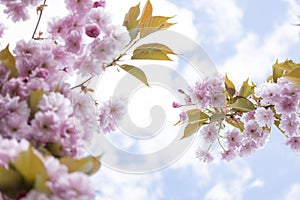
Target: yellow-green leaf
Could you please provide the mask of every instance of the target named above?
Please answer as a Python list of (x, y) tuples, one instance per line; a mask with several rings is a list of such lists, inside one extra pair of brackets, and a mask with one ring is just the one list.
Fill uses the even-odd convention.
[(277, 83), (278, 78), (282, 77), (283, 73), (284, 73), (284, 69), (283, 68), (279, 66), (278, 62), (278, 58), (275, 63), (272, 67), (273, 71), (273, 82), (276, 83)]
[(121, 67), (121, 68), (141, 81), (146, 85), (149, 87), (149, 84), (146, 76), (144, 72), (140, 69), (134, 66), (125, 64), (119, 67)]
[(37, 155), (33, 152), (33, 148), (31, 147), (26, 151), (18, 153), (20, 154), (16, 157), (15, 161), (12, 164), (17, 171), (21, 174), (25, 181), (26, 185), (33, 187), (34, 189), (38, 191), (45, 192), (49, 191), (48, 187), (46, 185), (46, 181), (48, 178), (47, 171), (43, 163)]
[(147, 0), (147, 2), (143, 10), (143, 12), (141, 16), (140, 23), (140, 28), (142, 28), (144, 24), (148, 19), (152, 17), (152, 12), (153, 10), (152, 5), (150, 1), (151, 0)]
[(61, 144), (57, 142), (51, 142), (47, 143), (45, 147), (51, 154), (52, 155), (56, 157), (60, 157), (61, 155)]
[(144, 44), (136, 48), (135, 51), (144, 51), (159, 50), (167, 54), (172, 54), (176, 55), (176, 53), (166, 45), (157, 43), (147, 43), (149, 44)]
[(226, 122), (232, 126), (239, 129), (241, 133), (242, 132), (244, 131), (244, 125), (242, 121), (238, 118), (226, 118)]
[(22, 188), (24, 185), (22, 176), (16, 171), (11, 169), (7, 169), (3, 167), (0, 167), (0, 191), (6, 195), (12, 197), (12, 198), (16, 197), (17, 192), (19, 192)]
[(199, 129), (203, 124), (202, 122), (194, 122), (196, 123), (191, 123), (187, 124), (186, 128), (185, 126), (184, 134), (181, 139), (183, 139), (189, 137), (198, 131)]
[(123, 25), (126, 27), (129, 32), (131, 39), (132, 40), (136, 38), (139, 32), (139, 24), (140, 20), (137, 20), (137, 19), (140, 14), (140, 3), (135, 6), (130, 8), (124, 19)]
[(235, 94), (235, 90), (236, 92), (235, 85), (231, 82), (233, 81), (229, 80), (228, 76), (226, 74), (225, 81), (225, 86), (227, 93), (228, 93), (230, 98), (232, 98)]
[(191, 122), (198, 121), (202, 123), (203, 123), (209, 119), (209, 116), (205, 113), (203, 112), (199, 109), (194, 109), (186, 111), (188, 118), (188, 122)]
[(254, 89), (255, 85), (254, 84), (250, 85), (249, 86), (248, 80), (250, 79), (248, 79), (242, 83), (244, 84), (242, 85), (238, 94), (238, 96), (247, 98), (250, 95), (254, 93)]
[(213, 113), (215, 114), (211, 115), (210, 119), (210, 123), (222, 120), (223, 119), (226, 117), (226, 114), (222, 112), (217, 112), (219, 113)]
[(11, 53), (9, 49), (9, 45), (7, 45), (6, 48), (1, 51), (0, 52), (0, 60), (5, 67), (11, 72), (9, 78), (18, 77), (18, 71), (16, 67), (16, 62), (14, 57)]
[(173, 24), (167, 22), (168, 20), (172, 18), (173, 17), (158, 16), (154, 16), (152, 17), (147, 19), (143, 25), (140, 29), (140, 37), (143, 38), (150, 34), (151, 33), (155, 32), (164, 28), (165, 27), (167, 28)]
[(66, 166), (67, 166), (69, 173), (75, 172), (78, 171), (91, 175), (97, 172), (101, 165), (100, 161), (97, 158), (93, 157), (88, 157), (81, 159), (76, 160), (76, 159), (69, 157), (63, 157), (60, 159), (60, 163)]
[(43, 88), (40, 89), (35, 91), (31, 91), (29, 99), (29, 106), (31, 110), (31, 117), (32, 119), (34, 115), (38, 110), (38, 105), (44, 93)]
[(298, 87), (300, 87), (300, 68), (296, 68), (292, 70), (284, 76), (286, 77), (286, 78), (292, 82)]
[(243, 112), (246, 112), (254, 110), (255, 108), (254, 104), (249, 100), (245, 98), (238, 98), (233, 104), (229, 104), (229, 106), (235, 110)]
[(164, 49), (162, 49), (147, 47), (143, 48), (143, 45), (134, 50), (133, 55), (131, 58), (132, 59), (156, 60), (161, 60), (172, 61), (168, 56)]

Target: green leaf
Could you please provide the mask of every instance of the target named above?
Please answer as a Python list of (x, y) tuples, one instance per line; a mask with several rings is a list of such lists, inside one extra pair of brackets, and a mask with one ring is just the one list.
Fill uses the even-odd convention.
[(125, 16), (123, 23), (123, 24), (127, 29), (129, 32), (131, 39), (132, 40), (136, 38), (139, 32), (139, 24), (140, 20), (137, 20), (137, 19), (140, 14), (140, 3), (135, 6), (130, 8), (128, 12)]
[(210, 123), (222, 120), (223, 119), (226, 117), (226, 114), (221, 112), (217, 112), (219, 113), (214, 113), (210, 118)]
[(185, 126), (184, 134), (181, 139), (183, 139), (189, 137), (198, 131), (199, 129), (203, 124), (202, 122), (194, 122), (196, 123), (191, 123), (187, 124), (186, 128)]
[(52, 155), (56, 157), (60, 157), (61, 155), (61, 144), (57, 142), (51, 142), (47, 143), (45, 147), (51, 154)]
[(167, 28), (173, 25), (172, 23), (168, 23), (167, 21), (173, 17), (158, 16), (154, 16), (149, 18), (148, 18), (142, 26), (141, 28), (140, 26), (140, 37), (143, 38), (152, 33), (158, 31), (162, 29)]
[(142, 45), (138, 47), (134, 50), (133, 55), (131, 58), (132, 59), (139, 59), (144, 60), (142, 59), (151, 60), (164, 60), (171, 61), (167, 54), (175, 54), (170, 48), (165, 45), (153, 43), (152, 44), (148, 44)]
[(272, 67), (273, 71), (273, 82), (276, 83), (277, 83), (278, 78), (282, 77), (283, 73), (284, 73), (284, 69), (280, 67), (278, 63), (278, 58), (275, 63)]
[(285, 76), (288, 80), (292, 82), (298, 87), (300, 87), (300, 68), (296, 68), (290, 71), (290, 72), (285, 75)]
[(232, 126), (239, 129), (241, 133), (242, 132), (244, 131), (244, 123), (238, 118), (226, 118), (226, 122)]
[(16, 171), (11, 169), (7, 169), (3, 167), (0, 167), (0, 191), (6, 195), (12, 198), (15, 198), (18, 192), (23, 189), (23, 179), (21, 175)]
[(31, 110), (31, 118), (33, 118), (35, 113), (38, 111), (38, 105), (44, 93), (43, 88), (40, 89), (35, 91), (31, 91), (29, 98), (29, 106)]
[(254, 104), (249, 100), (245, 98), (237, 98), (237, 99), (233, 104), (229, 104), (229, 106), (235, 110), (242, 112), (248, 112), (254, 110), (255, 108)]
[(140, 23), (140, 28), (142, 28), (144, 24), (147, 20), (148, 19), (152, 17), (152, 12), (153, 10), (152, 5), (150, 1), (151, 0), (147, 0), (147, 2), (143, 10), (143, 12), (141, 16)]
[(121, 67), (121, 68), (141, 81), (146, 85), (149, 87), (149, 84), (146, 76), (144, 72), (140, 69), (134, 66), (125, 64), (119, 67)]
[(13, 163), (12, 164), (17, 171), (22, 175), (26, 184), (27, 185), (34, 188), (36, 190), (42, 192), (50, 192), (49, 188), (46, 185), (46, 181), (48, 178), (47, 171), (43, 163), (37, 155), (33, 152), (33, 148), (31, 147), (26, 151), (20, 152)]
[(16, 67), (16, 62), (14, 57), (11, 53), (9, 49), (9, 45), (7, 45), (6, 48), (1, 51), (0, 52), (0, 60), (5, 67), (11, 72), (9, 78), (18, 77), (18, 71)]
[(97, 172), (101, 165), (100, 161), (97, 158), (93, 157), (88, 157), (81, 159), (77, 160), (73, 158), (69, 157), (63, 157), (60, 159), (60, 163), (66, 166), (67, 166), (69, 173), (80, 171), (89, 175), (91, 175)]
[(254, 93), (254, 89), (255, 85), (254, 84), (250, 85), (249, 85), (248, 81), (250, 80), (248, 79), (242, 83), (244, 84), (242, 85), (238, 94), (238, 96), (247, 98), (250, 95)]
[(171, 49), (167, 46), (163, 44), (155, 43), (147, 43), (149, 44), (144, 44), (140, 46), (135, 49), (137, 51), (144, 51), (159, 50), (165, 53), (166, 54), (172, 54), (176, 55), (176, 53)]
[(233, 81), (229, 80), (228, 76), (226, 74), (225, 81), (225, 86), (227, 93), (228, 93), (230, 98), (232, 98), (235, 94), (235, 90), (236, 92), (235, 85), (231, 82)]
[(207, 114), (203, 112), (199, 109), (194, 109), (186, 111), (188, 118), (188, 122), (191, 122), (198, 121), (202, 123), (206, 122), (209, 118), (209, 116)]

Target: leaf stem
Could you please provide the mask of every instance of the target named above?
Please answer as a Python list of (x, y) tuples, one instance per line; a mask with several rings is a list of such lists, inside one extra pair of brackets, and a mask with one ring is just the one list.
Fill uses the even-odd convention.
[[(33, 33), (32, 38), (33, 39), (35, 39), (35, 35), (38, 28), (39, 24), (40, 23), (43, 11), (43, 8), (39, 10), (40, 11), (38, 20)], [(46, 0), (44, 0), (43, 4), (41, 5), (44, 7), (46, 4)]]

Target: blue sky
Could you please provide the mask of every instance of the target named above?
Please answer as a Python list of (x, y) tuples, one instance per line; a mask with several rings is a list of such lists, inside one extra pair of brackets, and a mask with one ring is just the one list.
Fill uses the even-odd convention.
[[(178, 23), (174, 29), (196, 41), (207, 53), (219, 71), (228, 73), (231, 78), (238, 84), (248, 77), (257, 82), (263, 82), (271, 71), (271, 67), (277, 58), (282, 61), (289, 58), (299, 62), (300, 38), (300, 28), (291, 25), (300, 22), (300, 2), (296, 0), (266, 0), (262, 1), (254, 0), (226, 0), (222, 1), (212, 0), (169, 1), (165, 0), (152, 0), (155, 12), (164, 15), (176, 15), (175, 19)], [(97, 189), (102, 192), (98, 199), (128, 199), (133, 200), (137, 199), (170, 200), (192, 199), (222, 200), (227, 199), (231, 200), (248, 199), (284, 199), (289, 200), (300, 199), (300, 179), (298, 175), (300, 168), (300, 155), (292, 151), (284, 145), (285, 139), (274, 127), (270, 140), (264, 149), (258, 150), (255, 154), (245, 158), (240, 158), (228, 163), (224, 161), (216, 161), (210, 164), (203, 164), (194, 158), (194, 149), (197, 145), (197, 140), (187, 153), (173, 165), (155, 173), (140, 175), (133, 175), (116, 172), (104, 166), (94, 178)], [(139, 1), (121, 1), (113, 0), (108, 2), (108, 8), (112, 13), (116, 22), (121, 21), (122, 16), (130, 6), (134, 5)]]
[[(300, 62), (300, 28), (291, 25), (300, 22), (300, 0), (222, 0), (152, 0), (155, 14), (172, 16), (177, 15), (174, 19), (177, 23), (173, 28), (173, 30), (185, 35), (199, 44), (207, 53), (220, 72), (227, 72), (229, 76), (237, 85), (247, 78), (262, 83), (271, 71), (271, 67), (277, 58), (282, 61), (288, 58)], [(184, 199), (193, 200), (206, 199), (204, 200), (278, 199), (291, 200), (300, 199), (300, 157), (299, 153), (292, 152), (288, 147), (284, 145), (285, 139), (274, 127), (270, 140), (264, 149), (258, 150), (255, 154), (245, 158), (240, 158), (228, 163), (224, 161), (216, 161), (210, 164), (202, 164), (194, 157), (194, 151), (199, 141), (195, 141), (190, 149), (177, 161), (172, 165), (162, 170), (149, 174), (135, 175), (118, 172), (103, 166), (99, 172), (93, 176), (94, 185), (99, 194), (97, 200), (139, 200), (143, 199), (152, 200), (179, 200)], [(130, 7), (137, 4), (140, 0), (107, 0), (107, 9), (113, 15), (115, 23), (122, 23), (123, 16)], [(169, 137), (162, 137), (154, 144), (149, 141), (142, 141), (136, 145), (143, 152), (158, 150), (160, 145), (166, 145), (165, 140)], [(111, 135), (112, 139), (121, 138), (122, 140), (115, 143), (125, 149), (132, 147), (133, 143), (117, 132)], [(22, 27), (14, 30), (26, 30), (34, 25), (34, 21), (17, 25)], [(55, 13), (59, 7), (53, 6), (49, 2), (49, 12)], [(32, 32), (28, 31), (21, 34), (21, 38), (30, 38)], [(10, 37), (9, 41), (16, 40), (17, 36), (13, 33), (5, 35)], [(143, 113), (142, 107), (138, 107), (142, 112), (135, 118), (143, 118)], [(167, 98), (167, 105), (171, 104), (173, 98)], [(176, 122), (177, 116), (174, 117), (172, 122)], [(141, 0), (142, 6), (146, 0)], [(185, 74), (189, 79), (189, 72)], [(140, 97), (136, 101), (144, 99)], [(143, 125), (149, 121), (145, 120)]]

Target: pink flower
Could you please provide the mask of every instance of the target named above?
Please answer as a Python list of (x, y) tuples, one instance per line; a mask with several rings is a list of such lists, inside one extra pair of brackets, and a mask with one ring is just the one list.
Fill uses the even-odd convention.
[(256, 141), (261, 139), (263, 137), (263, 133), (264, 133), (262, 129), (258, 124), (256, 121), (252, 120), (248, 122), (245, 125), (245, 127), (244, 134), (253, 139)]
[(254, 141), (250, 139), (249, 139), (245, 141), (243, 141), (242, 148), (241, 146), (239, 154), (241, 157), (246, 156), (251, 154), (253, 154), (257, 147)]
[(297, 97), (295, 98), (291, 96), (284, 96), (280, 98), (279, 101), (275, 102), (275, 109), (277, 113), (282, 114), (289, 114), (295, 111), (297, 107), (298, 99)]
[(87, 36), (94, 38), (98, 37), (100, 33), (100, 29), (98, 25), (96, 24), (89, 24), (85, 26), (85, 32)]
[(124, 104), (125, 103), (124, 100), (119, 99), (115, 99), (111, 98), (111, 99), (103, 103), (103, 104), (100, 109), (100, 113), (99, 118), (100, 128), (103, 133), (107, 133), (115, 130), (122, 117), (123, 116), (125, 111)]
[(299, 130), (299, 124), (300, 124), (295, 114), (290, 114), (292, 115), (283, 115), (281, 118), (280, 124), (279, 126), (287, 135), (292, 136), (296, 135)]
[(202, 136), (205, 141), (205, 142), (210, 143), (214, 142), (218, 137), (218, 130), (216, 126), (216, 123), (213, 123), (206, 125), (202, 127), (200, 131), (200, 135)]
[(255, 115), (255, 111), (249, 111), (251, 112), (247, 112), (243, 117), (246, 123), (247, 122), (251, 120), (255, 120), (255, 116), (253, 115)]
[(94, 8), (101, 7), (105, 7), (106, 3), (106, 1), (105, 0), (102, 0), (94, 2), (93, 6)]
[(80, 199), (85, 200), (94, 199), (94, 191), (93, 187), (89, 181), (88, 176), (82, 173), (78, 172), (74, 172), (74, 173), (59, 175), (58, 180), (54, 182), (51, 186), (51, 188), (54, 194), (62, 199)]
[(236, 157), (236, 154), (234, 150), (232, 149), (228, 149), (230, 150), (227, 150), (223, 152), (222, 153), (221, 155), (223, 160), (226, 160), (228, 162), (232, 160)]
[(15, 157), (21, 152), (27, 150), (29, 147), (29, 143), (28, 141), (23, 139), (19, 142), (15, 139), (5, 139), (0, 136), (0, 166), (5, 166), (10, 162), (14, 161)]
[(80, 52), (82, 49), (82, 41), (81, 34), (77, 31), (72, 31), (66, 39), (65, 44), (66, 42), (65, 46), (66, 50), (70, 52), (75, 54), (80, 53)]
[(93, 6), (92, 2), (89, 0), (65, 0), (66, 6), (66, 8), (74, 13), (76, 13), (81, 16), (84, 17), (85, 15)]
[(102, 7), (98, 7), (93, 9), (88, 13), (87, 20), (89, 23), (93, 23), (98, 24), (101, 29), (103, 32), (107, 32), (106, 30), (109, 24), (111, 24), (111, 16), (106, 12), (105, 11)]
[(182, 122), (187, 122), (188, 118), (187, 113), (185, 112), (181, 112), (179, 115), (181, 123)]
[(29, 19), (29, 16), (26, 9), (26, 5), (25, 7), (23, 4), (16, 1), (10, 1), (6, 3), (6, 10), (5, 8), (4, 13), (8, 15), (14, 22), (21, 20), (25, 21), (25, 20)]
[(198, 158), (201, 162), (202, 161), (208, 163), (212, 162), (214, 158), (213, 157), (209, 152), (209, 151), (202, 150), (200, 147), (196, 150), (195, 154), (197, 159)]
[(70, 100), (64, 97), (62, 94), (54, 92), (52, 92), (48, 95), (43, 95), (41, 100), (38, 106), (39, 107), (41, 111), (45, 112), (47, 111), (51, 111), (57, 114), (60, 118), (60, 119), (64, 121), (65, 120), (73, 113), (73, 109), (72, 109)]
[(237, 147), (241, 146), (242, 137), (240, 132), (236, 129), (231, 130), (233, 131), (228, 131), (225, 137), (228, 144), (228, 148), (233, 149)]
[(265, 83), (255, 88), (255, 92), (256, 96), (264, 98), (262, 99), (262, 103), (267, 105), (267, 104), (275, 102), (278, 98), (279, 89), (280, 89), (277, 84), (273, 83)]
[(0, 39), (2, 37), (5, 29), (5, 27), (1, 22), (0, 24)]
[(38, 112), (35, 114), (35, 118), (31, 121), (33, 130), (32, 135), (32, 136), (35, 140), (40, 141), (45, 143), (50, 142), (55, 142), (59, 141), (60, 137), (60, 130), (59, 132), (60, 124), (60, 120), (59, 116), (55, 113), (51, 111), (46, 111), (48, 112)]
[(300, 136), (296, 136), (289, 138), (286, 143), (287, 146), (288, 144), (291, 148), (293, 150), (297, 152), (300, 152)]
[(176, 102), (173, 102), (172, 105), (173, 108), (179, 108), (181, 106), (180, 103)]
[(266, 126), (271, 127), (273, 123), (275, 118), (274, 119), (274, 114), (272, 110), (270, 109), (266, 109), (262, 107), (260, 107), (256, 109), (254, 116), (255, 116), (255, 120), (261, 127)]

